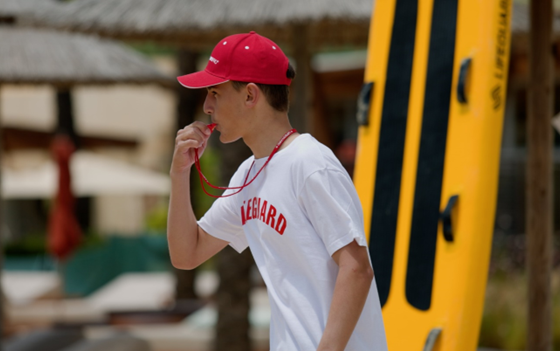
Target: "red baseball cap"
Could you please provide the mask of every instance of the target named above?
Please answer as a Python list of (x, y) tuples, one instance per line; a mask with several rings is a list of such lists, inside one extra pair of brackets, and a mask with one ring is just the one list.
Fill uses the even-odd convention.
[(269, 39), (252, 31), (248, 33), (231, 35), (221, 40), (215, 47), (212, 52), (206, 67), (203, 71), (188, 74), (177, 78), (180, 84), (190, 89), (203, 88), (220, 84), (231, 80), (272, 85), (290, 85), (291, 81), (286, 75), (288, 69), (289, 61), (279, 46)]

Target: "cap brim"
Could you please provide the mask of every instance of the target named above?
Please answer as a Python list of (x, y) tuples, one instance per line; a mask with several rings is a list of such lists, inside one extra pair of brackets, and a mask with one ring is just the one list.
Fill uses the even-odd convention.
[(177, 79), (181, 85), (187, 88), (192, 89), (206, 88), (207, 87), (213, 86), (227, 82), (229, 80), (224, 78), (215, 76), (205, 71), (197, 72), (177, 77)]

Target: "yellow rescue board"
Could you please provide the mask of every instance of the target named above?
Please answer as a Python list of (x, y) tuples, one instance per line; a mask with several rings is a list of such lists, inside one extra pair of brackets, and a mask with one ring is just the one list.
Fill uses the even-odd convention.
[(365, 228), (379, 292), (390, 351), (476, 350), (482, 316), (495, 213), (502, 128), (506, 91), (510, 38), (511, 0), (377, 0), (374, 7), (368, 50), (368, 58), (359, 117), (358, 148), (354, 178), (364, 211)]

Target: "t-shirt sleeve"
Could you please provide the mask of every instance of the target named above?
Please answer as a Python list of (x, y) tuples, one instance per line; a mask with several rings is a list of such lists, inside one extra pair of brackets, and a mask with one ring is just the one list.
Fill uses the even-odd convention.
[(322, 240), (328, 252), (331, 256), (338, 250), (355, 240), (359, 245), (367, 247), (364, 231), (362, 207), (351, 179), (346, 173), (338, 170), (324, 169), (313, 173), (307, 177), (298, 196), (298, 200), (311, 224)]
[[(210, 235), (228, 242), (230, 246), (240, 253), (244, 251), (249, 246), (243, 230), (240, 216), (241, 206), (238, 206), (234, 196), (224, 197), (216, 199), (211, 207), (198, 222), (199, 226)], [(227, 190), (224, 193), (225, 196), (233, 191)]]

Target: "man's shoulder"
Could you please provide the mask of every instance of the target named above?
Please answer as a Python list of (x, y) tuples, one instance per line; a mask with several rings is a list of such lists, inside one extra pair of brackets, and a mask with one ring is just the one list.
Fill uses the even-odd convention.
[(301, 143), (298, 144), (297, 154), (300, 161), (309, 162), (313, 164), (321, 164), (326, 166), (331, 164), (334, 160), (335, 164), (338, 160), (332, 150), (325, 145), (320, 142), (312, 136), (308, 134), (305, 134), (300, 137), (302, 137)]
[(304, 178), (318, 171), (331, 170), (339, 171), (344, 169), (330, 148), (321, 143), (309, 134), (304, 134), (297, 138), (302, 138), (294, 146), (290, 161), (293, 169), (300, 176)]

